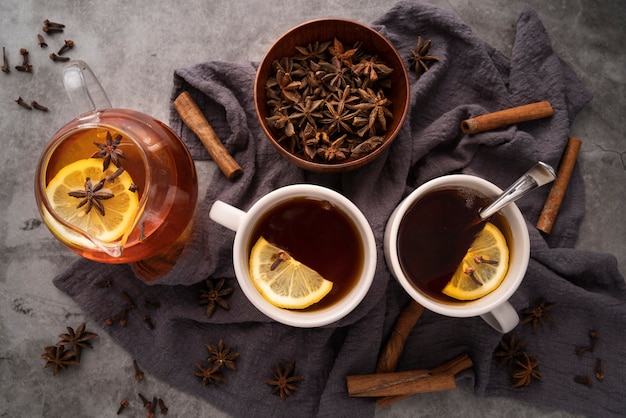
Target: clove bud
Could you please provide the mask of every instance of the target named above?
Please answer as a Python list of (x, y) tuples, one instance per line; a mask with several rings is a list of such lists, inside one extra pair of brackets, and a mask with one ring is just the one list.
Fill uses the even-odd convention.
[(143, 371), (140, 370), (136, 361), (137, 360), (133, 360), (133, 366), (135, 373), (135, 380), (139, 382), (143, 380), (144, 379), (144, 375)]
[(588, 376), (575, 376), (574, 378), (574, 382), (588, 386), (591, 386), (592, 384), (592, 379)]
[(23, 65), (26, 66), (29, 64), (29, 51), (25, 48), (21, 48), (19, 52), (22, 56), (23, 58)]
[(168, 409), (165, 404), (163, 400), (164, 399), (159, 398), (158, 400), (159, 408), (160, 406), (160, 411), (161, 415), (166, 415), (168, 411)]
[(41, 34), (37, 34), (38, 42), (39, 46), (43, 48), (48, 46), (48, 45), (45, 41), (42, 35)]
[(120, 401), (120, 406), (118, 410), (117, 411), (117, 415), (120, 415), (123, 411), (129, 404), (129, 401), (126, 399), (122, 399), (121, 403)]
[(26, 109), (30, 110), (32, 109), (31, 105), (30, 105), (24, 101), (21, 97), (20, 95), (16, 101), (15, 99), (15, 102)]
[(32, 72), (32, 65), (28, 65), (16, 65), (15, 68), (17, 71), (26, 72)]
[(147, 409), (151, 408), (152, 404), (152, 403), (148, 400), (140, 393), (138, 393), (139, 398), (140, 398), (143, 403), (143, 407), (146, 409)]
[(50, 21), (46, 18), (43, 23), (43, 31), (47, 33), (56, 32), (63, 32), (65, 25), (60, 23)]
[(38, 110), (44, 111), (48, 111), (48, 107), (44, 106), (33, 100), (30, 105), (34, 108)]
[(59, 55), (61, 55), (66, 51), (73, 48), (74, 46), (74, 42), (71, 40), (65, 40), (65, 42), (63, 46), (61, 47), (57, 53)]
[(3, 64), (1, 68), (2, 72), (7, 73), (11, 72), (10, 71), (8, 65), (8, 61), (6, 55), (5, 47), (2, 48), (3, 52)]
[(64, 57), (56, 55), (58, 54), (52, 53), (50, 55), (50, 59), (51, 59), (56, 62), (65, 62), (70, 60), (70, 58), (68, 57)]
[(604, 374), (602, 364), (602, 360), (599, 358), (596, 359), (595, 375), (596, 379), (601, 380), (604, 378)]

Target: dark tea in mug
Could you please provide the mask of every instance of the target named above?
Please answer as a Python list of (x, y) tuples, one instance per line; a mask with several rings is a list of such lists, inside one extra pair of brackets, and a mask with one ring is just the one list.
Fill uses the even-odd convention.
[[(399, 262), (404, 273), (418, 290), (432, 298), (445, 301), (460, 302), (443, 294), (442, 290), (450, 280), (483, 224), (476, 225), (479, 210), (490, 204), (492, 200), (471, 189), (460, 187), (431, 190), (408, 209), (400, 223), (398, 232), (397, 247)], [(511, 251), (511, 232), (503, 216), (497, 213), (490, 220), (503, 234)]]
[(364, 247), (357, 227), (350, 217), (339, 208), (327, 201), (313, 198), (298, 197), (280, 203), (266, 212), (257, 222), (250, 237), (248, 252), (261, 236), (271, 243), (286, 251), (295, 259), (316, 271), (323, 277), (333, 283), (332, 291), (320, 301), (307, 309), (317, 309), (331, 305), (341, 299), (354, 287), (362, 272), (364, 261)]

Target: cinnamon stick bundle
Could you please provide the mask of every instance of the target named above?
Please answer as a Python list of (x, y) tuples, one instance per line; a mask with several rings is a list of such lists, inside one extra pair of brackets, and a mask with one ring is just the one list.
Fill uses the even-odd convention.
[(552, 116), (554, 112), (552, 107), (548, 101), (539, 102), (528, 104), (478, 116), (461, 121), (461, 129), (464, 134), (473, 134), (503, 127), (514, 124)]
[(232, 180), (242, 174), (242, 169), (239, 165), (228, 152), (212, 127), (206, 119), (201, 111), (191, 96), (189, 92), (185, 91), (180, 94), (174, 101), (174, 106), (184, 123), (196, 134), (211, 156), (214, 161), (226, 177)]
[(577, 158), (582, 141), (577, 138), (570, 137), (564, 151), (558, 171), (557, 178), (553, 184), (537, 223), (536, 227), (548, 235), (551, 231), (557, 216), (569, 183)]

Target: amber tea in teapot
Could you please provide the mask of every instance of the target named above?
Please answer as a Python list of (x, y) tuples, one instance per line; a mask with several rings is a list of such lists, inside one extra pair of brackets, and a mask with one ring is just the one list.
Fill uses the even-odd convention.
[[(110, 263), (125, 263), (145, 260), (157, 254), (180, 238), (192, 219), (197, 198), (197, 180), (194, 164), (186, 147), (170, 128), (150, 116), (132, 110), (111, 108), (98, 82), (84, 62), (75, 62), (68, 66), (64, 75), (64, 83), (78, 116), (60, 129), (44, 149), (36, 171), (35, 188), (36, 198), (42, 218), (52, 233), (73, 251), (92, 260)], [(84, 89), (93, 91), (85, 98)], [(92, 97), (99, 97), (99, 103), (93, 102)]]

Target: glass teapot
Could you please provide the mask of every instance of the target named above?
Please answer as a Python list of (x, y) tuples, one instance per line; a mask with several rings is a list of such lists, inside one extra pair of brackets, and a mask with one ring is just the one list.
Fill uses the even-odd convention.
[(132, 110), (112, 108), (105, 92), (89, 67), (82, 61), (71, 61), (63, 70), (63, 83), (77, 116), (58, 131), (46, 146), (39, 160), (35, 177), (35, 196), (42, 219), (54, 236), (76, 253), (91, 260), (108, 263), (127, 263), (149, 259), (164, 251), (170, 251), (175, 242), (180, 243), (188, 232), (196, 205), (198, 189), (194, 163), (187, 149), (180, 139), (168, 126), (145, 114)]

